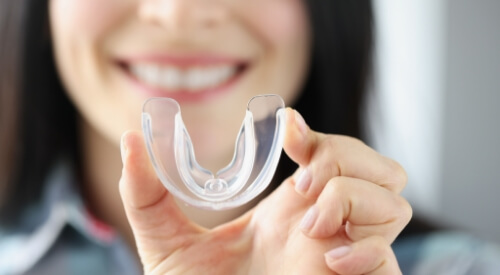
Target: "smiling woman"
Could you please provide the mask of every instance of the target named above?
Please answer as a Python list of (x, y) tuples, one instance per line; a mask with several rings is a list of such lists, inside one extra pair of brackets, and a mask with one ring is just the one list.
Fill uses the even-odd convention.
[[(138, 129), (142, 103), (151, 96), (171, 97), (179, 101), (200, 164), (213, 171), (229, 162), (247, 101), (254, 95), (268, 93), (280, 94), (287, 105), (296, 107), (316, 130), (359, 137), (359, 108), (370, 64), (371, 32), (371, 5), (367, 2), (277, 0), (240, 1), (158, 0), (136, 1), (101, 0), (53, 1), (2, 1), (3, 8), (12, 16), (2, 17), (2, 55), (1, 72), (18, 67), (11, 75), (0, 73), (3, 97), (14, 104), (2, 109), (3, 138), (8, 142), (2, 144), (2, 163), (11, 163), (11, 167), (0, 174), (4, 194), (2, 208), (2, 255), (1, 270), (11, 274), (35, 271), (39, 274), (70, 273), (78, 271), (105, 273), (139, 273), (138, 256), (145, 272), (168, 272), (173, 265), (181, 274), (211, 270), (213, 274), (242, 273), (283, 273), (290, 269), (319, 273), (335, 271), (342, 273), (393, 272), (399, 268), (389, 245), (410, 218), (410, 207), (398, 194), (406, 181), (401, 168), (354, 139), (312, 132), (297, 112), (287, 111), (287, 130), (284, 149), (290, 158), (282, 161), (269, 196), (231, 211), (207, 211), (175, 204), (152, 172), (141, 137), (132, 131), (120, 138), (124, 131)], [(352, 192), (354, 186), (383, 205), (374, 220), (364, 216), (363, 205), (347, 203), (359, 196)], [(353, 209), (333, 210), (330, 202), (354, 205)], [(366, 232), (353, 224), (385, 224)], [(382, 185), (377, 171), (385, 171), (389, 185)], [(349, 156), (358, 156), (366, 162), (354, 162)], [(300, 168), (295, 177), (290, 177), (298, 164)], [(346, 167), (335, 169), (340, 163), (351, 163)], [(213, 229), (201, 228), (196, 223), (210, 227), (220, 225)], [(340, 252), (349, 254), (340, 259)]]
[[(1, 103), (0, 183), (2, 191), (0, 238), (0, 273), (70, 274), (75, 273), (120, 274), (164, 274), (276, 274), (288, 273), (337, 274), (392, 274), (400, 272), (391, 244), (409, 221), (412, 210), (400, 193), (406, 182), (406, 173), (396, 162), (380, 155), (360, 141), (360, 110), (371, 63), (372, 15), (370, 1), (261, 0), (249, 1), (213, 0), (48, 0), (44, 1), (8, 0), (0, 2), (0, 11), (8, 15), (0, 17), (0, 71)], [(279, 94), (292, 109), (286, 109), (286, 130), (283, 147), (286, 154), (268, 192), (245, 206), (228, 211), (202, 210), (176, 202), (158, 180), (148, 159), (143, 137), (139, 131), (142, 102), (153, 96), (169, 97), (178, 100), (200, 164), (213, 172), (229, 162), (234, 150), (234, 139), (241, 123), (246, 104), (252, 96), (264, 93)]]
[[(200, 161), (219, 167), (222, 161), (214, 157), (219, 155), (225, 163), (232, 153), (232, 139), (236, 134), (240, 124), (242, 111), (246, 103), (252, 96), (263, 93), (280, 94), (288, 105), (296, 99), (306, 71), (309, 42), (305, 11), (300, 1), (258, 1), (246, 3), (234, 3), (195, 1), (54, 1), (50, 2), (50, 21), (58, 70), (70, 97), (87, 121), (98, 129), (98, 135), (104, 134), (112, 143), (117, 144), (122, 133), (128, 129), (138, 129), (137, 116), (145, 99), (152, 96), (162, 96), (174, 98), (183, 105), (186, 124), (193, 129), (212, 129), (212, 133), (221, 133), (225, 130), (232, 134), (217, 136), (192, 136)], [(277, 16), (287, 21), (283, 22), (273, 20)]]

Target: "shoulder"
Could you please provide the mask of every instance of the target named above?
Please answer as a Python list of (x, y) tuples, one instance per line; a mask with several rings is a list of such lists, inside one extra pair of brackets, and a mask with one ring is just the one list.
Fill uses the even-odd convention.
[(393, 244), (393, 248), (401, 268), (404, 274), (495, 274), (500, 274), (500, 247), (496, 244), (486, 242), (466, 233), (450, 231), (442, 231), (438, 232), (412, 236), (398, 240)]

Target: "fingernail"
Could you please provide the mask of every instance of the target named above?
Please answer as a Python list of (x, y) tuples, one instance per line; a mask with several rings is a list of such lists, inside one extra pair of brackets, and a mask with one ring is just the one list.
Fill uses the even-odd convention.
[(125, 144), (124, 139), (124, 137), (122, 136), (120, 144), (121, 154), (122, 164), (126, 163), (125, 162), (125, 159), (128, 148), (127, 147)]
[(318, 210), (316, 205), (313, 205), (306, 213), (303, 218), (299, 226), (300, 229), (304, 231), (309, 231), (313, 226), (318, 216)]
[(305, 137), (306, 133), (307, 135), (308, 127), (304, 119), (301, 115), (297, 110), (294, 110), (295, 116), (295, 120), (298, 127), (300, 131)]
[(312, 179), (309, 167), (307, 167), (300, 172), (295, 182), (295, 189), (298, 193), (305, 194), (308, 190), (312, 182)]
[(352, 247), (350, 246), (341, 246), (327, 252), (325, 255), (326, 260), (331, 261), (333, 261), (343, 257), (350, 253), (352, 251)]

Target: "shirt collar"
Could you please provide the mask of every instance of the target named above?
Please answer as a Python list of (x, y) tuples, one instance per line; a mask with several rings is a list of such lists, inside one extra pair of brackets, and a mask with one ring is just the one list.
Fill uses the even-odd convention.
[(69, 162), (65, 161), (61, 161), (56, 166), (52, 173), (48, 178), (47, 187), (47, 191), (44, 195), (42, 203), (48, 205), (51, 213), (57, 213), (59, 207), (65, 210), (55, 215), (61, 215), (60, 219), (64, 220), (64, 223), (73, 227), (79, 232), (91, 241), (101, 245), (108, 245), (117, 239), (117, 232), (110, 226), (96, 218), (88, 209), (85, 205), (78, 189), (78, 182), (75, 177), (75, 170)]
[(4, 265), (15, 274), (23, 273), (35, 265), (49, 250), (56, 242), (60, 236), (65, 226), (71, 226), (90, 241), (100, 246), (111, 246), (112, 242), (122, 241), (114, 229), (96, 218), (88, 211), (78, 190), (73, 166), (68, 161), (60, 160), (47, 177), (46, 187), (39, 203), (29, 208), (22, 218), (21, 228), (0, 243), (0, 257), (4, 263), (0, 262), (0, 266)]

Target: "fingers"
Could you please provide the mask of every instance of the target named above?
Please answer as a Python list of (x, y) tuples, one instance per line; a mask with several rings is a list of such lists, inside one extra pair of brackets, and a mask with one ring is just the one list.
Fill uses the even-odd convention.
[(172, 196), (166, 190), (158, 179), (148, 157), (143, 138), (141, 133), (132, 131), (125, 133), (122, 137), (122, 157), (124, 165), (119, 185), (121, 197), (140, 252), (146, 253), (152, 255), (162, 255), (170, 253), (180, 246), (182, 242), (186, 241), (186, 235), (197, 232), (197, 228), (180, 212)]
[(379, 154), (371, 148), (359, 140), (351, 137), (335, 135), (327, 135), (310, 130), (300, 115), (292, 109), (287, 109), (287, 127), (284, 145), (284, 150), (292, 160), (299, 164), (300, 168), (293, 178), (296, 190), (307, 197), (314, 198), (318, 196), (329, 179), (338, 176), (344, 176), (363, 179), (382, 186), (397, 193), (403, 189), (407, 181), (407, 175), (403, 168), (396, 162)]
[(378, 235), (384, 237), (388, 242), (392, 242), (411, 219), (412, 213), (411, 207), (405, 199), (398, 195), (382, 187), (360, 179), (345, 177), (335, 177), (329, 181), (324, 190), (317, 200), (316, 204), (312, 206), (303, 219), (301, 227), (305, 234), (313, 238), (326, 238), (335, 235), (342, 226), (345, 225), (345, 233), (350, 240), (355, 241), (365, 238), (372, 235)]
[(143, 209), (153, 205), (163, 199), (167, 194), (167, 190), (159, 183), (157, 178), (146, 153), (144, 144), (142, 140), (142, 136), (136, 132), (127, 132), (122, 136), (121, 145), (123, 167), (122, 176), (120, 184), (120, 190), (125, 206), (129, 209)]
[(296, 191), (310, 202), (315, 202), (306, 213), (299, 226), (305, 234), (314, 239), (327, 239), (340, 236), (347, 243), (354, 242), (349, 246), (340, 248), (325, 255), (329, 268), (339, 274), (401, 274), (396, 259), (390, 247), (392, 242), (410, 220), (412, 213), (411, 207), (405, 199), (398, 195), (406, 185), (407, 175), (403, 168), (396, 162), (379, 154), (358, 139), (345, 136), (321, 134), (310, 130), (300, 115), (295, 111), (287, 108), (287, 128), (285, 138), (284, 149), (288, 156), (299, 165), (299, 169), (289, 180), (294, 186)]
[(284, 143), (284, 149), (288, 156), (295, 162), (301, 166), (306, 166), (309, 162), (312, 154), (315, 150), (321, 134), (315, 133), (309, 128), (301, 115), (297, 111), (287, 107), (286, 112), (286, 131)]
[(342, 246), (325, 253), (325, 260), (328, 267), (333, 271), (339, 274), (368, 274), (372, 275), (401, 274), (396, 258), (388, 242), (383, 238), (377, 236), (373, 236), (347, 246)]

